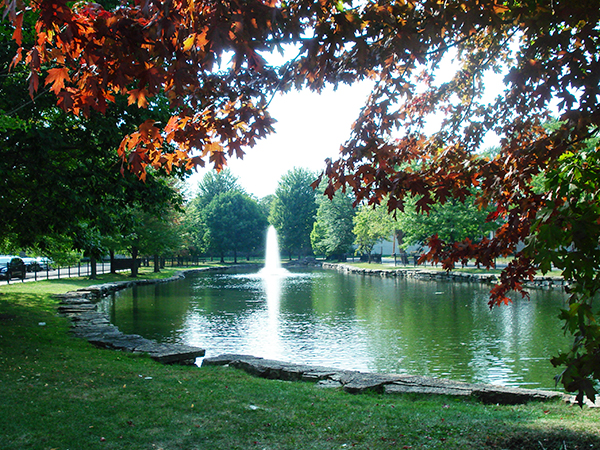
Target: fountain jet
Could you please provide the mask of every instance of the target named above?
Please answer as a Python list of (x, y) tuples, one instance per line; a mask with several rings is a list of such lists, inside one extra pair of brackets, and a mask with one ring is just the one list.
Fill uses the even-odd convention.
[(260, 272), (261, 275), (271, 275), (284, 276), (289, 273), (286, 269), (282, 268), (281, 263), (277, 234), (275, 229), (272, 225), (268, 227), (266, 249), (265, 264), (263, 268)]

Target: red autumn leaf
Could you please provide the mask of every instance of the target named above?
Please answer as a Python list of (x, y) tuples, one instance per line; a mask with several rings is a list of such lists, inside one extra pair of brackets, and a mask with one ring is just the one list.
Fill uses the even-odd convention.
[(13, 39), (20, 47), (22, 43), (22, 31), (23, 19), (24, 15), (22, 11), (16, 15), (14, 25), (15, 25), (15, 29), (12, 36)]
[(38, 72), (33, 71), (30, 73), (29, 80), (29, 93), (31, 98), (33, 99), (35, 95), (35, 94), (38, 90), (39, 84), (39, 77), (37, 73)]

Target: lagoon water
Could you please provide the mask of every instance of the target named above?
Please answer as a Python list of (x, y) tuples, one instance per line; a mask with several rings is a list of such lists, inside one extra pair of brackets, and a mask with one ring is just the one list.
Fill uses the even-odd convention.
[(530, 301), (516, 297), (512, 304), (491, 310), (487, 305), (489, 286), (484, 284), (420, 281), (411, 279), (370, 277), (322, 270), (300, 270), (283, 277), (265, 277), (257, 273), (236, 273), (232, 272), (201, 274), (171, 283), (143, 286), (119, 292), (104, 300), (101, 305), (122, 332), (138, 334), (162, 342), (180, 342), (205, 348), (207, 357), (226, 353), (239, 353), (286, 361), (381, 373), (403, 373), (447, 378), (459, 381), (492, 383), (510, 386), (554, 389), (553, 376), (560, 370), (552, 367), (548, 359), (569, 344), (557, 317), (559, 309), (565, 305), (565, 295), (558, 291), (532, 290)]

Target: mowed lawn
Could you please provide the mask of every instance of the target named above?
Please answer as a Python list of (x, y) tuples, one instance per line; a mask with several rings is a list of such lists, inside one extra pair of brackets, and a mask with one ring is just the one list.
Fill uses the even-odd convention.
[[(320, 388), (312, 383), (294, 383), (255, 378), (233, 368), (221, 367), (204, 368), (161, 365), (146, 357), (97, 348), (70, 335), (68, 320), (57, 315), (57, 301), (52, 295), (113, 279), (125, 279), (124, 275), (112, 275), (93, 281), (80, 279), (11, 284), (0, 289), (0, 449), (149, 449), (409, 449), (600, 449), (600, 411), (566, 404), (557, 401), (514, 406), (484, 405), (476, 401), (452, 397), (417, 395), (348, 394), (340, 390)], [(141, 276), (169, 276), (172, 271), (157, 275), (143, 272)]]

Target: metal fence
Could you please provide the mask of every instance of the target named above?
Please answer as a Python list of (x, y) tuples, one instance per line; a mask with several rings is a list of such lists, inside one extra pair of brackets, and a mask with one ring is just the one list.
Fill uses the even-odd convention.
[[(15, 276), (8, 280), (0, 280), (0, 284), (7, 284), (32, 281), (91, 276), (92, 271), (90, 261), (83, 261), (75, 265), (62, 267), (54, 265), (35, 271), (29, 271), (25, 273), (25, 277)], [(160, 267), (192, 267), (200, 265), (210, 260), (211, 258), (186, 256), (184, 257), (166, 257), (160, 258)], [(115, 271), (119, 272), (131, 270), (131, 259), (119, 259), (114, 260)], [(96, 274), (111, 273), (111, 262), (108, 260), (96, 262)], [(146, 267), (151, 267), (154, 263), (153, 258), (139, 258), (138, 265)]]
[[(48, 266), (44, 269), (35, 271), (26, 272), (24, 277), (13, 277), (7, 280), (0, 280), (0, 283), (5, 284), (20, 282), (44, 280), (77, 277), (91, 276), (91, 266), (89, 262), (81, 262), (76, 265), (64, 267), (56, 266)], [(110, 262), (98, 262), (96, 266), (98, 274), (107, 273), (111, 272), (111, 267)]]

